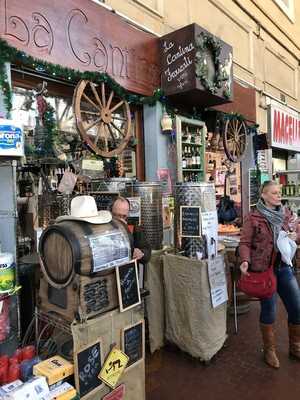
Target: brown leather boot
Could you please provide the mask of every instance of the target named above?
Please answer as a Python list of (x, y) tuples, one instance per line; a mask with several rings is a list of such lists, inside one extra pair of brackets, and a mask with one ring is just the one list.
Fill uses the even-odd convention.
[(289, 345), (290, 345), (289, 349), (289, 353), (291, 357), (296, 359), (300, 361), (300, 325), (297, 325), (289, 324)]
[(262, 324), (261, 322), (260, 326), (262, 334), (264, 349), (264, 359), (265, 363), (274, 368), (278, 369), (280, 366), (280, 364), (275, 351), (275, 339), (274, 328), (273, 324)]

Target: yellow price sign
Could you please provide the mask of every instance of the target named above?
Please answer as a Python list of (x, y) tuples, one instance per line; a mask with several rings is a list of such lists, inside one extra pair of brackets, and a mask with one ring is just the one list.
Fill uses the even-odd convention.
[(103, 366), (98, 377), (106, 384), (113, 389), (115, 387), (124, 371), (129, 360), (128, 356), (120, 350), (115, 347), (109, 354), (105, 361)]

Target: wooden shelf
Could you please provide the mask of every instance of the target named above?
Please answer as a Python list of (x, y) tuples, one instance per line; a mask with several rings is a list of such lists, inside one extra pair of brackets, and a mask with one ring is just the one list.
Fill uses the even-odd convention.
[(187, 142), (182, 141), (181, 143), (184, 145), (201, 146), (200, 147), (204, 145), (200, 144), (199, 144)]

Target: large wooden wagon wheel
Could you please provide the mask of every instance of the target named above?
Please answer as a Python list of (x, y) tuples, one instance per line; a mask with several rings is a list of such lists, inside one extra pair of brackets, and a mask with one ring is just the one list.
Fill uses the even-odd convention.
[(76, 126), (84, 143), (95, 153), (103, 157), (111, 157), (119, 154), (126, 148), (131, 136), (131, 117), (129, 105), (125, 100), (116, 97), (114, 91), (106, 92), (105, 84), (98, 85), (90, 81), (85, 80), (81, 80), (78, 84), (74, 92), (73, 101), (73, 107), (76, 120)]
[(235, 162), (239, 162), (242, 158), (245, 152), (247, 145), (247, 127), (245, 123), (237, 118), (233, 118), (231, 119), (227, 119), (224, 130), (223, 134), (223, 138), (224, 150), (227, 157), (230, 161)]

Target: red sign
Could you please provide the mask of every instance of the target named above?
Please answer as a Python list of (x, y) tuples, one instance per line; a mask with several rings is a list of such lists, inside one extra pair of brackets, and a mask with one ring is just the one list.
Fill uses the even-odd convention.
[(115, 389), (111, 392), (105, 396), (104, 395), (103, 400), (123, 400), (125, 393), (125, 386), (126, 385), (122, 384)]
[(271, 116), (271, 127), (272, 147), (282, 148), (283, 149), (295, 151), (300, 151), (300, 122), (299, 113), (289, 108), (278, 103), (272, 103), (270, 108)]

